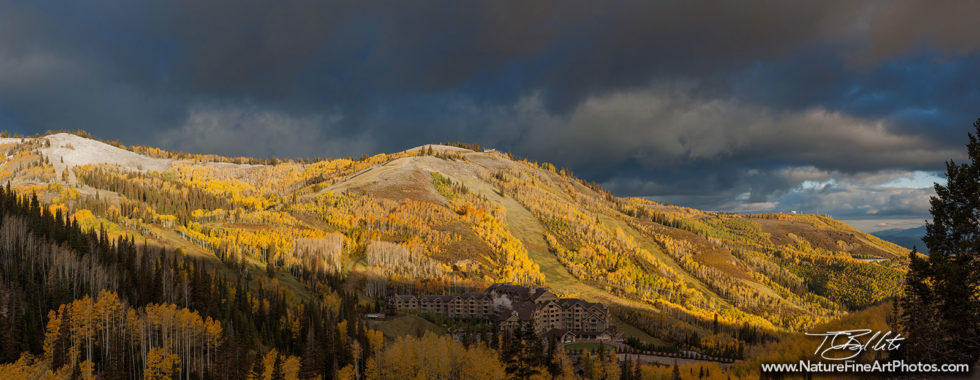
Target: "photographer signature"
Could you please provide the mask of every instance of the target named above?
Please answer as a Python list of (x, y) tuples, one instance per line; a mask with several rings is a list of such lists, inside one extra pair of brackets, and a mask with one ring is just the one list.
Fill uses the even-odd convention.
[(830, 331), (822, 333), (805, 333), (809, 336), (824, 336), (823, 341), (814, 353), (827, 360), (846, 360), (854, 358), (866, 351), (891, 351), (899, 348), (901, 343), (905, 338), (900, 334), (889, 331), (885, 332), (868, 329), (857, 329), (853, 330)]

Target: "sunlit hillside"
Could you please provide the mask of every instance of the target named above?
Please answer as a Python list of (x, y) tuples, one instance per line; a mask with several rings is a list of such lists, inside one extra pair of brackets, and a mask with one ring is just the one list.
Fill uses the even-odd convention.
[(36, 194), (49, 213), (66, 216), (86, 230), (106, 231), (111, 237), (134, 236), (135, 243), (178, 248), (180, 253), (268, 275), (299, 300), (314, 297), (302, 274), (318, 270), (344, 279), (344, 287), (370, 303), (389, 293), (453, 293), (501, 282), (547, 285), (560, 294), (609, 304), (621, 332), (646, 343), (728, 355), (783, 331), (797, 331), (885, 300), (898, 292), (908, 260), (908, 251), (825, 216), (785, 214), (740, 215), (710, 212), (613, 195), (550, 164), (518, 160), (505, 153), (442, 145), (427, 145), (400, 152), (365, 157), (307, 160), (254, 159), (172, 153), (148, 147), (114, 145), (65, 132), (36, 138), (3, 138), (0, 147), (6, 157), (0, 167), (0, 180), (24, 195)]

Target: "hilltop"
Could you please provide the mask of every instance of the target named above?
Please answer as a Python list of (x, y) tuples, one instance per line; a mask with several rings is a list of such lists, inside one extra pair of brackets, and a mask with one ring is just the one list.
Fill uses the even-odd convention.
[[(545, 285), (562, 295), (609, 304), (616, 324), (630, 336), (654, 344), (685, 345), (707, 351), (755, 343), (755, 337), (800, 330), (887, 299), (897, 294), (907, 265), (907, 250), (822, 215), (715, 213), (635, 198), (617, 197), (550, 164), (518, 160), (505, 153), (445, 145), (426, 145), (391, 154), (315, 161), (267, 161), (172, 153), (149, 147), (124, 147), (64, 132), (35, 138), (3, 138), (0, 143), (5, 158), (0, 167), (0, 179), (22, 194), (36, 194), (49, 211), (72, 218), (84, 228), (104, 230), (114, 236), (135, 236), (141, 242), (180, 249), (186, 255), (244, 264), (269, 273), (303, 298), (310, 290), (294, 276), (305, 268), (325, 268), (346, 279), (345, 286), (370, 301), (388, 292), (441, 293), (481, 287), (497, 282)], [(313, 248), (330, 241), (339, 242), (337, 250)]]

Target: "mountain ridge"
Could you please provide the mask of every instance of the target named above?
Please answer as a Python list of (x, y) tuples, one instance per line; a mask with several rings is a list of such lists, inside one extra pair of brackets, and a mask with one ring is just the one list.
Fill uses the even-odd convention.
[[(71, 216), (87, 227), (106, 226), (111, 233), (139, 235), (160, 245), (182, 248), (186, 253), (223, 260), (236, 259), (286, 274), (303, 265), (294, 249), (294, 240), (340, 233), (345, 241), (342, 256), (351, 277), (360, 279), (364, 294), (374, 294), (371, 289), (418, 291), (423, 288), (448, 291), (456, 287), (478, 287), (494, 281), (549, 285), (561, 293), (610, 304), (619, 323), (642, 329), (647, 340), (682, 341), (689, 333), (735, 345), (730, 338), (710, 338), (711, 318), (733, 327), (745, 324), (767, 331), (798, 330), (896, 295), (908, 256), (902, 248), (827, 217), (815, 215), (715, 213), (634, 198), (617, 197), (550, 164), (513, 159), (509, 154), (444, 145), (426, 145), (390, 154), (309, 162), (290, 160), (254, 165), (219, 156), (172, 153), (153, 148), (117, 146), (63, 132), (35, 138), (5, 138), (0, 144), (7, 157), (0, 167), (0, 180), (7, 180), (23, 193), (34, 192), (52, 209)], [(404, 256), (438, 269), (435, 274), (391, 273), (375, 266), (369, 253), (374, 241), (390, 241), (404, 248)], [(651, 314), (664, 318), (659, 324), (644, 323)], [(679, 326), (679, 333), (668, 331), (667, 325)], [(885, 263), (867, 263), (866, 259), (884, 259)], [(383, 286), (371, 282), (384, 277)]]
[(903, 229), (892, 229), (877, 231), (871, 234), (885, 240), (892, 242), (907, 249), (915, 248), (922, 253), (928, 253), (927, 249), (923, 240), (922, 239), (926, 233), (926, 229), (924, 225), (923, 226)]

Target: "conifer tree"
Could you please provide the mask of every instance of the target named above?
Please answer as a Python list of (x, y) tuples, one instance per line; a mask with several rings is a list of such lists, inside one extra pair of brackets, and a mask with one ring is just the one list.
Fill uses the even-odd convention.
[(249, 375), (249, 379), (263, 379), (265, 371), (265, 367), (263, 361), (263, 357), (260, 355), (255, 355), (254, 364), (251, 371)]
[(557, 347), (559, 343), (557, 338), (552, 335), (549, 340), (547, 350), (546, 359), (546, 363), (549, 374), (554, 378), (561, 374), (561, 364), (558, 360), (556, 356)]
[(629, 356), (627, 355), (625, 360), (621, 363), (620, 380), (633, 380), (633, 375), (632, 369), (633, 367), (633, 363)]
[(544, 359), (542, 353), (543, 349), (542, 344), (535, 333), (533, 327), (526, 323), (515, 329), (513, 338), (510, 341), (505, 354), (507, 366), (506, 368), (507, 372), (517, 379), (528, 379), (540, 373), (538, 367)]
[(906, 279), (906, 291), (900, 323), (907, 337), (906, 356), (911, 359), (935, 362), (975, 363), (980, 357), (980, 255), (980, 151), (980, 118), (974, 124), (976, 135), (970, 133), (967, 147), (969, 162), (961, 165), (949, 160), (946, 166), (947, 185), (935, 184), (936, 195), (930, 199), (932, 222), (927, 222), (924, 240), (929, 251), (929, 258), (920, 259), (914, 250), (910, 257), (910, 267)]
[(282, 359), (281, 355), (276, 355), (271, 374), (271, 380), (284, 380), (285, 376), (283, 372), (282, 363)]

